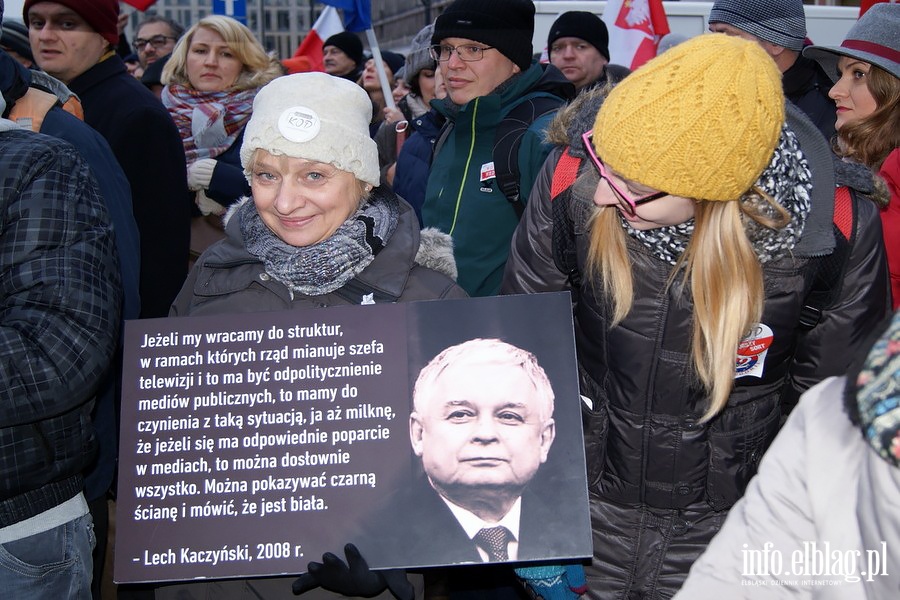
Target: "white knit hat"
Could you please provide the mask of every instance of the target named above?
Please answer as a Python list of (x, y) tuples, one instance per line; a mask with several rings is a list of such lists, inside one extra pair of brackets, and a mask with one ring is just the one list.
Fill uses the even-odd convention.
[(282, 155), (330, 164), (341, 170), (352, 173), (360, 180), (378, 187), (380, 180), (377, 146), (368, 133), (372, 114), (372, 104), (366, 92), (356, 83), (320, 72), (307, 72), (279, 77), (260, 89), (254, 100), (251, 118), (246, 126), (240, 155), (245, 174), (250, 181), (248, 166), (255, 150), (262, 149), (274, 155)]

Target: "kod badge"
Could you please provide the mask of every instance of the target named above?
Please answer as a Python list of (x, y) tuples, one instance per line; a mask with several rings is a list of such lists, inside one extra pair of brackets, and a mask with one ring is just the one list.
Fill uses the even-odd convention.
[(306, 142), (316, 137), (320, 130), (321, 124), (321, 120), (315, 111), (309, 108), (301, 106), (296, 106), (286, 109), (280, 116), (278, 122), (278, 130), (284, 138), (292, 142), (299, 143)]
[(739, 344), (736, 360), (736, 378), (749, 376), (762, 377), (764, 371), (765, 359), (774, 338), (771, 328), (761, 323), (752, 327), (751, 331)]

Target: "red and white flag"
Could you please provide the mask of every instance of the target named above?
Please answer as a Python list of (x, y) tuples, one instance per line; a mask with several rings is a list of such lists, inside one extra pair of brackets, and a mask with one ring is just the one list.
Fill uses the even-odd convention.
[(609, 0), (603, 13), (602, 18), (609, 30), (610, 63), (622, 65), (634, 70), (652, 58), (656, 56), (659, 40), (670, 31), (664, 10), (662, 0)]
[(123, 2), (127, 4), (132, 6), (138, 10), (143, 12), (152, 5), (156, 3), (157, 0), (123, 0)]
[(324, 71), (323, 56), (323, 42), (333, 35), (345, 31), (339, 12), (332, 6), (326, 6), (307, 35), (294, 53), (293, 58), (303, 58), (307, 59), (311, 71)]

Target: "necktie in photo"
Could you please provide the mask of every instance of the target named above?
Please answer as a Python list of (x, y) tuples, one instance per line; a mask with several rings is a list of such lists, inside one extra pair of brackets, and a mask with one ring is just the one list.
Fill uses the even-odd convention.
[(473, 538), (477, 545), (487, 552), (491, 561), (505, 561), (509, 560), (507, 547), (508, 543), (514, 539), (510, 531), (502, 526), (480, 529)]

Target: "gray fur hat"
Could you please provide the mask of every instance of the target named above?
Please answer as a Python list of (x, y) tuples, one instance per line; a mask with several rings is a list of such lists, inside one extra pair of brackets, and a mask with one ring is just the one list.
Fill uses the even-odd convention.
[(710, 11), (708, 24), (725, 23), (768, 42), (796, 51), (801, 51), (807, 34), (805, 16), (802, 0), (716, 0)]
[(880, 3), (873, 6), (851, 27), (841, 45), (837, 47), (819, 46), (811, 46), (804, 49), (803, 55), (818, 62), (833, 81), (838, 80), (837, 63), (841, 56), (852, 57), (880, 67), (895, 77), (900, 79), (900, 4)]
[(274, 155), (282, 155), (330, 164), (341, 170), (352, 173), (360, 180), (378, 187), (380, 180), (379, 163), (376, 144), (369, 134), (369, 125), (372, 115), (372, 102), (362, 87), (351, 81), (319, 72), (308, 72), (279, 77), (260, 89), (254, 100), (251, 118), (246, 126), (240, 155), (245, 174), (250, 181), (249, 165), (255, 150), (262, 149)]

